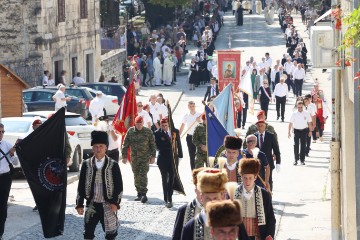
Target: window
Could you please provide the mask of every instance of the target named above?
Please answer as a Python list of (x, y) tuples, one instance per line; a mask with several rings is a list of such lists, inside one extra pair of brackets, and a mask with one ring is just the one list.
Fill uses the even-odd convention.
[(35, 96), (34, 101), (53, 101), (52, 98), (52, 97), (54, 94), (55, 93), (46, 92), (42, 92), (38, 91), (40, 92), (35, 92)]
[(88, 15), (87, 4), (87, 0), (80, 0), (80, 18), (82, 19), (86, 19)]
[(23, 92), (23, 98), (24, 102), (29, 102), (33, 99), (32, 98), (33, 93), (31, 92)]
[(58, 22), (65, 22), (65, 0), (58, 0)]

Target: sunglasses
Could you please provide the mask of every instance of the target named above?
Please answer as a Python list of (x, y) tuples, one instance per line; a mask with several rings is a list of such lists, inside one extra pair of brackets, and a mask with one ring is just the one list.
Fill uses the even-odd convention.
[(139, 105), (136, 107), (143, 107), (143, 105)]
[(255, 140), (248, 140), (247, 143), (255, 143), (257, 141)]
[(0, 131), (0, 133), (5, 133), (5, 130), (1, 130), (3, 131)]
[(269, 83), (264, 83), (262, 84), (267, 85)]

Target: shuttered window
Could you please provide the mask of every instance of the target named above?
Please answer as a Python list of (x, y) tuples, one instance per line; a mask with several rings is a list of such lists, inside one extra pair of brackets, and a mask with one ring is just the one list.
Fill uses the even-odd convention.
[(58, 0), (58, 22), (65, 22), (65, 0)]
[(88, 16), (87, 1), (88, 0), (80, 0), (80, 18), (82, 19), (86, 19)]

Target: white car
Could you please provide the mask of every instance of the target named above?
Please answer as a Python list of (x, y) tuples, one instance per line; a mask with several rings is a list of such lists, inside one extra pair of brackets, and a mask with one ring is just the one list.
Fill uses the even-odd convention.
[[(92, 154), (91, 139), (91, 132), (97, 129), (93, 125), (89, 125), (84, 118), (82, 118), (79, 114), (68, 112), (66, 112), (65, 117), (65, 123), (67, 132), (72, 136), (76, 137), (80, 140), (81, 146), (82, 151), (83, 149), (83, 158), (85, 159), (89, 158)], [(35, 111), (31, 112), (23, 113), (23, 117), (39, 117), (43, 119), (47, 119), (55, 113), (55, 111)]]
[[(119, 108), (118, 100), (117, 96), (107, 95), (103, 93), (102, 99), (104, 100), (104, 106), (106, 113), (106, 115), (110, 115), (111, 116), (116, 114)], [(83, 87), (86, 88), (89, 92), (95, 99), (97, 90), (91, 89), (93, 88)]]
[[(32, 124), (34, 121), (39, 119), (43, 122), (47, 119), (36, 117), (8, 117), (6, 118), (2, 118), (0, 122), (4, 124), (5, 128), (4, 140), (8, 141), (11, 145), (15, 145), (18, 139), (23, 139), (27, 136), (33, 131)], [(70, 143), (72, 150), (71, 158), (67, 166), (69, 167), (69, 171), (77, 172), (79, 169), (79, 164), (81, 163), (82, 157), (81, 145), (79, 139), (68, 134)], [(21, 169), (20, 163), (13, 167)]]

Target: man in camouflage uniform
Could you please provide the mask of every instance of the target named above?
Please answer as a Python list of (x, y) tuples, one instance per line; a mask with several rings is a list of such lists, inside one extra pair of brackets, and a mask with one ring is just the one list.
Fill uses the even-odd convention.
[(208, 167), (207, 160), (207, 154), (206, 135), (206, 118), (205, 114), (201, 114), (201, 118), (203, 122), (198, 124), (195, 128), (192, 141), (193, 141), (193, 143), (196, 147), (195, 169), (202, 167), (204, 167), (204, 162), (206, 167), (207, 165)]
[[(274, 134), (275, 142), (277, 146), (279, 146), (278, 141), (277, 134), (275, 131), (274, 127), (267, 123), (266, 124), (266, 128), (265, 130), (273, 134)], [(245, 138), (250, 135), (255, 133), (259, 130), (258, 129), (256, 124), (252, 124), (248, 129), (246, 133), (246, 134)], [(265, 121), (266, 119), (265, 111), (261, 110), (257, 113), (257, 117), (258, 121), (263, 120)], [(243, 143), (243, 149), (245, 149), (247, 148), (247, 144), (245, 140)]]
[(141, 201), (143, 203), (147, 202), (147, 198), (146, 194), (148, 189), (147, 188), (148, 181), (147, 174), (149, 170), (149, 163), (151, 164), (155, 163), (156, 149), (154, 136), (151, 130), (143, 126), (143, 118), (139, 116), (135, 118), (135, 126), (128, 129), (125, 138), (122, 150), (123, 163), (126, 164), (128, 160), (128, 152), (129, 146), (131, 149), (131, 165), (134, 176), (134, 180), (136, 191), (138, 192), (137, 197), (134, 201)]

